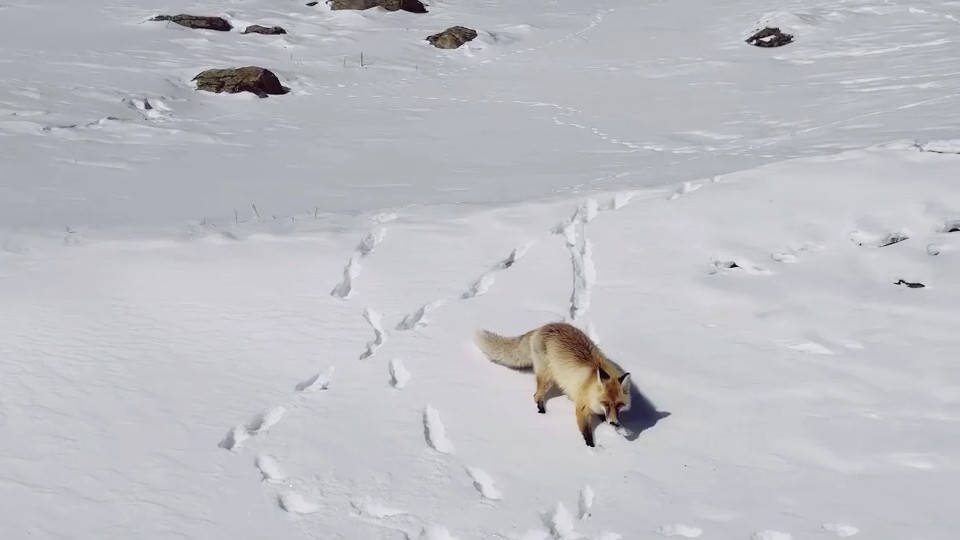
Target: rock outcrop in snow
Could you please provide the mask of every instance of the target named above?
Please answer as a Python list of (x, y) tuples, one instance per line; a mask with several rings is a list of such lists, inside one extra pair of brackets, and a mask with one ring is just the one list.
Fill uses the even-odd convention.
[(396, 11), (400, 10), (415, 13), (428, 13), (423, 3), (418, 0), (327, 0), (332, 10), (364, 10), (379, 7), (389, 11)]
[(286, 30), (280, 26), (273, 26), (269, 27), (255, 24), (246, 27), (242, 34), (249, 34), (254, 33), (258, 34), (273, 35), (287, 34)]
[(463, 26), (453, 26), (441, 32), (431, 35), (426, 38), (433, 46), (443, 49), (455, 49), (476, 38), (478, 35), (477, 31)]
[(219, 93), (231, 93), (250, 92), (262, 98), (272, 95), (282, 95), (289, 92), (289, 88), (282, 85), (274, 73), (264, 68), (253, 66), (219, 69), (210, 69), (202, 72), (194, 77), (198, 90)]
[(759, 47), (766, 48), (779, 47), (793, 42), (793, 35), (782, 32), (779, 27), (766, 27), (747, 38), (746, 43)]
[(159, 15), (149, 20), (152, 21), (169, 21), (188, 28), (221, 31), (225, 32), (232, 30), (232, 25), (225, 18), (214, 16), (200, 16), (184, 14), (176, 15)]

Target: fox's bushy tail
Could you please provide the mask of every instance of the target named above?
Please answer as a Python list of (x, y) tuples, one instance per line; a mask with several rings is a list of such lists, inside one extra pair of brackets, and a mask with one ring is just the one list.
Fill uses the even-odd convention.
[(475, 336), (475, 342), (481, 351), (494, 363), (513, 368), (528, 368), (533, 366), (533, 359), (529, 342), (532, 332), (517, 337), (505, 337), (486, 330), (478, 330)]

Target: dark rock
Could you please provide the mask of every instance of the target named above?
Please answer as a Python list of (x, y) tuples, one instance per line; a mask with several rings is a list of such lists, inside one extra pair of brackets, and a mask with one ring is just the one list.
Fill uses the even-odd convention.
[(306, 2), (306, 6), (311, 7), (318, 5), (319, 2), (317, 1), (312, 1), (307, 3)]
[(414, 13), (427, 13), (425, 5), (419, 0), (326, 0), (332, 10), (364, 10), (379, 7), (389, 11), (396, 11), (401, 10)]
[(250, 92), (255, 94), (262, 98), (272, 95), (281, 95), (289, 92), (289, 88), (283, 86), (275, 74), (268, 70), (260, 67), (249, 66), (240, 68), (218, 69), (211, 69), (198, 74), (193, 80), (197, 82), (197, 89), (216, 93), (225, 92), (229, 93)]
[(478, 34), (475, 30), (461, 26), (453, 26), (441, 32), (427, 37), (426, 40), (436, 47), (444, 49), (455, 49), (476, 38)]
[(767, 48), (774, 47), (779, 47), (793, 42), (793, 35), (784, 33), (778, 28), (774, 27), (766, 27), (749, 37), (745, 42), (758, 47), (763, 47)]
[(893, 284), (898, 285), (905, 286), (909, 288), (923, 288), (926, 286), (922, 283), (918, 282), (908, 282), (902, 279), (901, 279)]
[(151, 19), (151, 21), (169, 21), (189, 28), (214, 30), (219, 31), (230, 31), (233, 27), (225, 18), (210, 16), (198, 16), (192, 15), (180, 14), (178, 15), (159, 15)]
[(332, 10), (364, 10), (373, 8), (378, 6), (379, 4), (378, 0), (328, 0), (327, 2), (330, 6)]
[(380, 0), (379, 4), (384, 10), (393, 11), (401, 10), (414, 13), (427, 13), (425, 5), (419, 0)]
[(246, 34), (255, 33), (259, 34), (272, 35), (287, 34), (286, 30), (279, 26), (267, 27), (259, 25), (250, 25), (241, 33)]

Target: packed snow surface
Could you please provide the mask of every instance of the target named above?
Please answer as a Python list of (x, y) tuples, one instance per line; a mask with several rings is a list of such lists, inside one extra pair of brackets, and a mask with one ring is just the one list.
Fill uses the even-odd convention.
[[(437, 0), (426, 14), (338, 11), (288, 0), (233, 0), (161, 8), (229, 18), (236, 29), (223, 34), (146, 21), (162, 7), (139, 0), (83, 2), (0, 0), (0, 389), (0, 530), (4, 539), (190, 538), (392, 540), (717, 538), (771, 540), (844, 538), (954, 540), (957, 527), (954, 492), (960, 483), (960, 309), (960, 78), (954, 54), (960, 4), (867, 0), (748, 2)], [(585, 447), (569, 400), (557, 395), (537, 414), (533, 376), (490, 363), (470, 341), (479, 328), (512, 336), (561, 319), (576, 323), (633, 376), (633, 405), (620, 428), (596, 426), (596, 448)], [(197, 93), (189, 80), (204, 68), (254, 64), (274, 69), (292, 93), (271, 98)], [(457, 51), (434, 50), (422, 38), (456, 23), (476, 28), (480, 37)], [(796, 35), (794, 44), (764, 51), (742, 43), (748, 34), (768, 23)], [(238, 30), (251, 23), (285, 26), (286, 36), (242, 35)]]

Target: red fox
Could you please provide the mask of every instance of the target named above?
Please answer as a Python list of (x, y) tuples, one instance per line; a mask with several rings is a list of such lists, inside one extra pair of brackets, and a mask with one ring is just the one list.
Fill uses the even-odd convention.
[(588, 336), (574, 326), (564, 323), (550, 323), (516, 337), (506, 337), (484, 330), (477, 331), (475, 342), (483, 353), (493, 362), (512, 368), (533, 368), (536, 379), (534, 398), (539, 413), (545, 414), (545, 396), (555, 383), (570, 398), (575, 402), (577, 425), (587, 445), (593, 448), (594, 440), (590, 424), (591, 414), (602, 415), (608, 423), (616, 427), (620, 426), (619, 414), (630, 408), (629, 373), (621, 373), (620, 369), (608, 360)]

